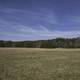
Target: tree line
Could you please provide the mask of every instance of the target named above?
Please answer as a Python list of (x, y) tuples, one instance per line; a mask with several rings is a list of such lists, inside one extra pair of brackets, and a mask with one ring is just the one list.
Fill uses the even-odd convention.
[(20, 47), (33, 48), (80, 48), (80, 38), (79, 37), (77, 38), (70, 38), (72, 39), (68, 38), (59, 38), (48, 40), (44, 40), (30, 41), (8, 41), (0, 40), (0, 47)]

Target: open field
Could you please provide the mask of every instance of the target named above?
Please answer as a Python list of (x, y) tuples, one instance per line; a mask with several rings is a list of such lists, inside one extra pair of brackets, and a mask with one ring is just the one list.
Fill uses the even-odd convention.
[(39, 48), (35, 49), (21, 48), (0, 48), (0, 80), (80, 80), (80, 49), (37, 49)]

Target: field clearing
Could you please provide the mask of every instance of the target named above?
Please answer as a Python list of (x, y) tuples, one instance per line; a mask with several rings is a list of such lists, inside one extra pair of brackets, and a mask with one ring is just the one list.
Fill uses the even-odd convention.
[(32, 48), (0, 48), (0, 80), (80, 80), (80, 49), (44, 49), (34, 48), (36, 49)]

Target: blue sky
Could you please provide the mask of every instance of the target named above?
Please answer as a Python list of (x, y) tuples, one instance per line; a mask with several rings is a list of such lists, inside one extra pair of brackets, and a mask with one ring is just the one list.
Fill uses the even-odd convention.
[(59, 37), (69, 38), (78, 37), (80, 36), (80, 0), (0, 0), (0, 40), (32, 40), (47, 39), (51, 39)]

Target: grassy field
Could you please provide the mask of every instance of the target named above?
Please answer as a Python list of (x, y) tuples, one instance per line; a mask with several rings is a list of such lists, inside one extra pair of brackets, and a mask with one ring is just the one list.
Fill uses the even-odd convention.
[(80, 49), (36, 49), (20, 48), (0, 48), (0, 80), (80, 80)]

